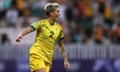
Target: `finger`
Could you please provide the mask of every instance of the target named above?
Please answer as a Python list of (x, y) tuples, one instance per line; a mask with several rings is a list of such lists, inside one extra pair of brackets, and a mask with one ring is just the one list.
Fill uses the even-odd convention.
[(16, 42), (20, 42), (19, 38), (18, 40), (17, 38)]
[(70, 70), (70, 65), (68, 65), (67, 69)]
[(22, 39), (22, 36), (20, 36), (19, 39)]
[(67, 72), (70, 72), (70, 70), (71, 69), (67, 68)]
[(65, 67), (68, 72), (70, 70), (70, 66), (68, 65), (65, 66)]
[(16, 39), (17, 42), (21, 42), (19, 41), (23, 38), (20, 36), (19, 35)]
[(20, 37), (16, 39), (16, 42), (20, 42), (21, 38)]

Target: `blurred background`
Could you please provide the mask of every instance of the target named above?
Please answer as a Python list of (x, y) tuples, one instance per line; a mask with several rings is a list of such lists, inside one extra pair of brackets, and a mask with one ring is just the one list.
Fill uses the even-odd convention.
[[(70, 72), (120, 72), (120, 20), (120, 0), (63, 0), (60, 6), (60, 12), (61, 14), (59, 18), (59, 22), (63, 29), (65, 36), (65, 41), (64, 39), (65, 46), (66, 52), (67, 50), (69, 60), (71, 64), (71, 68)], [(45, 13), (43, 9), (44, 5), (49, 2), (55, 2), (55, 0), (0, 0), (0, 72), (30, 72), (28, 64), (29, 53), (29, 49), (32, 44), (34, 41), (35, 36), (35, 32), (32, 33), (24, 37), (22, 41), (20, 43), (16, 43), (15, 40), (16, 37), (19, 32), (26, 27), (31, 25), (34, 22), (42, 19), (46, 17)], [(63, 60), (58, 50), (58, 46), (56, 44), (56, 48), (53, 63), (51, 70), (51, 72), (66, 72), (63, 65)]]

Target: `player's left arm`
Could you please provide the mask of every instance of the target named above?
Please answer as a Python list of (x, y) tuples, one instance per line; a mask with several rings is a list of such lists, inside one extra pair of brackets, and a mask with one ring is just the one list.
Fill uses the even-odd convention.
[(70, 64), (68, 60), (66, 50), (65, 52), (63, 40), (59, 40), (61, 41), (58, 41), (59, 50), (64, 60), (64, 66), (68, 71), (70, 68)]

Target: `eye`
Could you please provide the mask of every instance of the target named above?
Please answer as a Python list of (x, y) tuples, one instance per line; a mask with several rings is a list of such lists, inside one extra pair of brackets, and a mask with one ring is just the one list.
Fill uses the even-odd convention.
[(60, 12), (58, 9), (57, 12)]

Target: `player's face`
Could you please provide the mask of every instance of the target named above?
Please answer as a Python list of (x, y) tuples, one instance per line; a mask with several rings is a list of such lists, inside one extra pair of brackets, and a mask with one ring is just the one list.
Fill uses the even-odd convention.
[(57, 21), (59, 16), (60, 16), (60, 12), (58, 7), (54, 12), (53, 15), (53, 19)]

